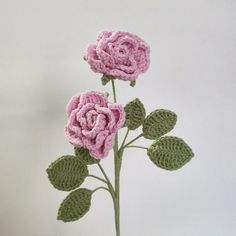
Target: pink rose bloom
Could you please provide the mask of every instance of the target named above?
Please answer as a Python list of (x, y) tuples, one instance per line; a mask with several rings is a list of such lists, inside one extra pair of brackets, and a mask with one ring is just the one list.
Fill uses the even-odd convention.
[(115, 135), (119, 128), (123, 126), (125, 119), (125, 114), (124, 110), (122, 106), (118, 104), (112, 104), (108, 103), (107, 94), (103, 92), (95, 91), (88, 91), (78, 95), (74, 96), (69, 102), (67, 106), (67, 113), (69, 118), (67, 123), (65, 127), (65, 133), (67, 138), (72, 145), (76, 146), (80, 146), (85, 148), (89, 150), (90, 155), (97, 159), (101, 159), (108, 155), (109, 150), (113, 147), (114, 143)]
[(98, 35), (96, 43), (88, 46), (86, 59), (90, 65), (92, 70), (96, 72), (112, 75), (118, 79), (131, 81), (137, 79), (138, 75), (144, 72), (148, 69), (150, 62), (150, 49), (147, 43), (137, 36), (133, 34), (128, 32), (114, 31), (103, 31)]

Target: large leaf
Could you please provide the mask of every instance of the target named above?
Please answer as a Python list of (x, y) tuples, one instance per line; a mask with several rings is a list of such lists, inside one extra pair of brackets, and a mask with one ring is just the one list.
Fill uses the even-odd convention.
[(136, 129), (140, 126), (142, 125), (146, 115), (145, 109), (141, 101), (137, 98), (127, 104), (124, 109), (125, 109), (126, 114), (126, 118), (125, 125), (126, 126), (131, 130), (135, 130)]
[(59, 208), (58, 213), (57, 219), (65, 222), (69, 222), (77, 220), (81, 218), (88, 212), (90, 208), (91, 202), (92, 191), (88, 189), (82, 188), (76, 190), (72, 192), (64, 199)]
[(66, 155), (68, 156), (63, 156), (52, 163), (51, 164), (47, 169), (48, 176), (50, 181), (54, 187), (60, 190), (67, 191), (69, 191), (77, 188), (81, 185), (88, 174), (88, 170), (86, 165), (79, 159), (73, 156)]
[(76, 147), (74, 148), (76, 157), (81, 158), (79, 159), (87, 165), (90, 165), (95, 164), (99, 162), (100, 161), (96, 159), (90, 155), (88, 149), (86, 149), (82, 147)]
[(156, 139), (167, 133), (173, 129), (176, 123), (177, 119), (177, 117), (175, 113), (171, 111), (162, 109), (157, 109), (149, 114), (144, 121), (143, 126), (143, 136), (148, 139)]
[(189, 162), (194, 155), (190, 147), (181, 139), (177, 137), (171, 136), (166, 136), (160, 138), (153, 143), (149, 148), (147, 153), (150, 158), (153, 162), (155, 164), (159, 167), (168, 170), (176, 170), (180, 168), (186, 164), (188, 162)]

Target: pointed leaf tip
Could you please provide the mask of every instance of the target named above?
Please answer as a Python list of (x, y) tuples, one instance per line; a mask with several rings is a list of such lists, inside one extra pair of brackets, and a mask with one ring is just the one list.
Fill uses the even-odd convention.
[(177, 137), (171, 136), (166, 136), (160, 138), (153, 142), (153, 144), (148, 148), (148, 152), (147, 153), (153, 163), (159, 167), (163, 169), (170, 170), (176, 170), (180, 168), (190, 161), (194, 155), (194, 154), (189, 146), (181, 139)]
[(81, 185), (88, 174), (88, 170), (86, 165), (80, 160), (74, 156), (66, 155), (68, 156), (63, 156), (52, 163), (51, 164), (47, 169), (48, 177), (51, 183), (56, 189), (65, 191), (69, 191), (79, 187)]
[(89, 211), (91, 204), (92, 191), (88, 189), (82, 188), (76, 190), (72, 192), (65, 198), (61, 204), (59, 209), (57, 218), (58, 220), (62, 220), (64, 222), (69, 222), (73, 221), (78, 220), (81, 218)]

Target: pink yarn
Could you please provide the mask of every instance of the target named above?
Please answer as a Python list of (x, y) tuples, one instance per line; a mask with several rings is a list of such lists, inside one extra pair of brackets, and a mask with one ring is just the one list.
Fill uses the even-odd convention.
[(88, 46), (86, 59), (90, 65), (91, 69), (96, 72), (112, 75), (118, 79), (131, 81), (137, 79), (138, 75), (144, 72), (148, 69), (150, 62), (150, 50), (149, 45), (140, 38), (133, 34), (128, 32), (114, 31), (103, 31), (98, 35), (96, 43)]
[(72, 145), (76, 146), (80, 146), (85, 148), (89, 150), (90, 155), (97, 159), (101, 159), (108, 155), (109, 150), (113, 147), (114, 143), (115, 135), (118, 129), (122, 127), (125, 121), (125, 112), (122, 106), (118, 104), (112, 104), (108, 103), (107, 94), (103, 92), (95, 91), (88, 91), (78, 95), (72, 97), (67, 106), (67, 114), (69, 118), (67, 123), (65, 127), (65, 133), (67, 138)]

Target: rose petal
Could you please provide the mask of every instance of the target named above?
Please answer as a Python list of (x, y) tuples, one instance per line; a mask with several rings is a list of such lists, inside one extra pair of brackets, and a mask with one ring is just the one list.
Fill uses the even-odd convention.
[[(107, 129), (111, 130), (109, 131), (111, 132), (115, 131), (114, 130), (115, 125), (116, 127), (116, 121), (113, 113), (110, 109), (106, 107), (102, 107), (95, 105), (95, 108), (98, 113), (101, 113), (106, 115), (107, 117)], [(109, 104), (108, 105), (109, 107)]]
[(87, 124), (86, 116), (85, 116), (87, 112), (94, 108), (94, 104), (92, 103), (88, 103), (85, 105), (79, 110), (78, 111), (76, 115), (76, 118), (78, 122), (79, 122), (83, 129), (88, 129)]
[(95, 138), (101, 131), (103, 131), (107, 123), (105, 116), (103, 114), (99, 114), (97, 117), (97, 119), (94, 126), (92, 130), (85, 130), (87, 129), (82, 130), (82, 134), (85, 136), (87, 137), (85, 138), (91, 139)]
[(71, 114), (67, 123), (64, 130), (65, 131), (65, 135), (70, 143), (74, 145), (74, 146), (81, 145), (82, 145), (82, 134), (80, 124), (77, 122), (76, 117), (76, 110), (74, 110)]
[(96, 44), (92, 44), (87, 47), (87, 52), (90, 58), (94, 58), (92, 59), (97, 60), (99, 59), (97, 55), (96, 50), (97, 45)]
[(90, 45), (87, 50), (87, 54), (86, 58), (88, 62), (89, 63), (92, 70), (96, 72), (102, 72), (106, 70), (105, 66), (101, 60), (99, 58), (96, 51), (96, 45), (92, 44), (94, 45)]
[(145, 48), (142, 46), (140, 46), (136, 53), (134, 55), (135, 60), (137, 63), (137, 64), (139, 71), (143, 73), (144, 72), (148, 69), (150, 62), (150, 51), (149, 47), (146, 46)]
[(108, 104), (108, 108), (113, 112), (115, 118), (115, 122), (116, 122), (114, 127), (114, 131), (116, 131), (124, 125), (125, 119), (125, 115), (126, 115), (123, 107), (119, 104)]
[(109, 134), (109, 131), (108, 130), (104, 130), (102, 131), (97, 135), (96, 140), (95, 147), (96, 149), (94, 150), (99, 149), (105, 144), (104, 143), (105, 140)]
[(113, 31), (103, 31), (99, 33), (97, 37), (97, 42), (98, 42), (103, 39), (108, 38), (110, 37)]
[(96, 119), (97, 119), (98, 113), (94, 110), (89, 110), (91, 111), (87, 112), (86, 117), (88, 127), (92, 129), (94, 127)]
[(144, 72), (148, 69), (150, 62), (150, 49), (147, 43), (137, 36), (133, 34), (128, 32), (116, 31), (103, 31), (98, 35), (96, 43), (91, 45), (88, 49), (87, 54), (88, 62), (93, 71), (112, 75), (118, 79), (131, 81), (137, 79), (138, 75)]
[(80, 102), (83, 104), (90, 103), (97, 104), (101, 106), (107, 107), (108, 100), (107, 97), (107, 93), (98, 91), (88, 91), (86, 92), (81, 94), (80, 98)]
[(109, 74), (117, 78), (118, 79), (126, 81), (132, 81), (137, 79), (138, 75), (137, 71), (136, 71), (132, 74), (128, 74), (125, 72), (121, 70), (115, 69), (113, 69), (109, 71)]
[(77, 116), (78, 108), (77, 110), (73, 110), (70, 116), (66, 125), (67, 126), (69, 130), (73, 131), (75, 134), (79, 135), (83, 134), (81, 132), (81, 126), (79, 122), (78, 123), (76, 116)]
[(69, 116), (74, 109), (78, 108), (78, 106), (80, 99), (80, 95), (76, 95), (72, 97), (68, 103), (66, 107), (66, 112), (68, 116)]
[(109, 68), (113, 68), (115, 64), (114, 58), (108, 54), (105, 50), (102, 50), (98, 49), (97, 52), (97, 54), (99, 58), (104, 65)]
[(108, 136), (107, 137), (104, 142), (104, 144), (100, 149), (92, 150), (89, 151), (90, 155), (97, 159), (101, 159), (107, 156), (110, 150), (113, 147), (115, 139), (115, 134), (113, 133)]

